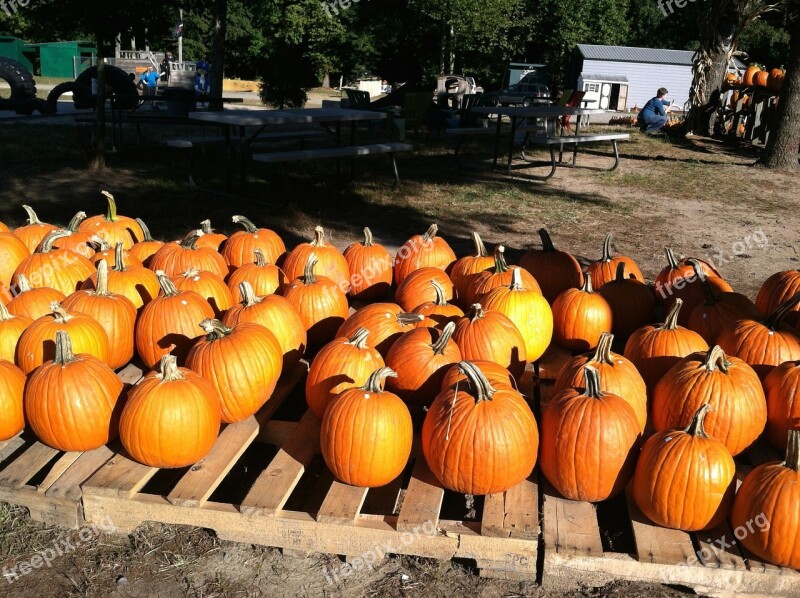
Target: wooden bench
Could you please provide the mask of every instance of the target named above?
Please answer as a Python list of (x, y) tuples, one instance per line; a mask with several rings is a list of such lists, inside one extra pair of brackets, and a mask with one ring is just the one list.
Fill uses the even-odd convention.
[[(457, 162), (461, 147), (465, 138), (476, 136), (496, 136), (508, 134), (512, 131), (512, 127), (501, 127), (499, 132), (497, 126), (488, 126), (486, 127), (475, 127), (451, 128), (445, 130), (445, 135), (457, 137), (457, 141), (454, 154)], [(537, 132), (537, 127), (533, 125), (518, 125), (514, 132), (523, 132), (527, 134), (533, 132)]]
[(325, 148), (256, 154), (252, 156), (253, 160), (264, 163), (279, 163), (331, 158), (356, 158), (384, 154), (388, 154), (391, 158), (395, 180), (394, 189), (400, 186), (400, 180), (396, 160), (396, 153), (412, 151), (413, 145), (401, 142), (388, 142), (383, 143), (364, 145), (345, 146)]
[[(532, 176), (538, 179), (549, 179), (554, 175), (558, 165), (576, 167), (578, 146), (582, 144), (610, 141), (612, 145), (615, 161), (612, 167), (606, 170), (613, 171), (618, 167), (620, 160), (618, 148), (618, 141), (630, 139), (630, 134), (624, 133), (611, 133), (607, 134), (576, 135), (568, 136), (531, 136), (527, 135), (523, 143), (522, 157), (525, 161), (533, 163), (537, 162), (527, 157), (525, 153), (525, 147), (529, 144), (549, 147), (551, 172), (544, 176)], [(573, 156), (571, 165), (563, 162), (563, 151), (564, 145), (573, 145)], [(557, 145), (559, 149), (559, 160), (555, 160), (555, 151)]]

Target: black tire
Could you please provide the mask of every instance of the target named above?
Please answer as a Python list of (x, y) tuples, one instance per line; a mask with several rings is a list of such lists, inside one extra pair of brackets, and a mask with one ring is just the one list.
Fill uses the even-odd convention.
[(76, 81), (71, 82), (65, 82), (55, 86), (48, 95), (47, 102), (52, 112), (56, 112), (58, 99), (65, 93), (69, 92), (73, 92), (73, 103), (77, 109), (86, 109), (94, 107), (91, 97), (91, 90), (88, 86), (81, 84)]
[(5, 80), (9, 85), (11, 89), (11, 94), (10, 99), (15, 100), (24, 100), (28, 99), (32, 100), (36, 98), (36, 87), (35, 82), (31, 74), (22, 63), (9, 58), (0, 57), (0, 79)]
[[(118, 107), (124, 110), (130, 110), (135, 109), (138, 105), (138, 92), (135, 82), (131, 80), (129, 74), (120, 68), (110, 65), (106, 65), (105, 68), (106, 85), (112, 88), (115, 93), (119, 96), (125, 96), (118, 100)], [(87, 69), (79, 74), (75, 82), (85, 86), (91, 90), (91, 80), (97, 78), (97, 67), (95, 66)]]

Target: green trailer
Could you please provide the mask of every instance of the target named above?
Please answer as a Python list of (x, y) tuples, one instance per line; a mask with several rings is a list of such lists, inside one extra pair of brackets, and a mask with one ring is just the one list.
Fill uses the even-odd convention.
[(68, 79), (74, 79), (86, 68), (94, 64), (96, 53), (96, 47), (92, 42), (78, 41), (66, 41), (64, 42), (53, 42), (33, 44), (27, 44), (28, 48), (35, 50), (38, 54), (40, 69), (39, 76)]
[(30, 53), (24, 40), (11, 36), (0, 36), (0, 57), (10, 58), (19, 62), (30, 72), (34, 73), (34, 65), (29, 56)]

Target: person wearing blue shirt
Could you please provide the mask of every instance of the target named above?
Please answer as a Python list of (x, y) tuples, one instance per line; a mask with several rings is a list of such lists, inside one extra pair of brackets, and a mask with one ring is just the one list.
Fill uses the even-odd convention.
[(141, 79), (142, 82), (145, 86), (145, 91), (147, 95), (155, 95), (159, 79), (159, 75), (151, 65), (147, 71), (142, 74)]
[(658, 131), (667, 123), (667, 119), (666, 112), (672, 104), (670, 101), (663, 99), (668, 93), (667, 89), (662, 87), (657, 92), (657, 96), (649, 100), (644, 107), (639, 113), (637, 120), (639, 125), (644, 132), (651, 133)]

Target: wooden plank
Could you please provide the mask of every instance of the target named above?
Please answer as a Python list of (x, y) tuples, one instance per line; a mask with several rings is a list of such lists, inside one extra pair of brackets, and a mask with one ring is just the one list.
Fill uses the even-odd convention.
[(132, 386), (139, 382), (145, 374), (142, 368), (135, 364), (130, 363), (116, 373), (117, 375), (123, 383), (124, 386)]
[(567, 500), (559, 495), (549, 484), (545, 484), (543, 490), (543, 529), (545, 544), (545, 550), (552, 550), (565, 557), (603, 557), (603, 552), (595, 506), (590, 503)]
[(398, 503), (403, 481), (403, 474), (384, 486), (370, 489), (362, 506), (361, 511), (362, 516), (366, 513), (371, 513), (385, 515), (396, 515), (398, 512)]
[(626, 489), (626, 499), (638, 555), (639, 561), (665, 565), (687, 565), (692, 566), (701, 564), (697, 556), (690, 536), (684, 531), (663, 528), (648, 520), (635, 504), (629, 485)]
[(528, 478), (505, 493), (505, 510), (504, 527), (511, 537), (526, 539), (537, 539), (540, 531), (538, 474), (534, 471)]
[(158, 472), (158, 468), (143, 465), (122, 454), (118, 453), (104, 464), (100, 469), (87, 480), (83, 486), (84, 494), (113, 497), (130, 498), (142, 489), (153, 476)]
[(21, 433), (20, 434), (0, 444), (0, 464), (7, 459), (26, 443)]
[(258, 433), (259, 425), (254, 416), (246, 420), (226, 426), (218, 438), (211, 451), (206, 457), (194, 465), (181, 479), (168, 496), (168, 500), (173, 504), (179, 504), (189, 507), (197, 507), (206, 502), (253, 441)]
[(444, 496), (444, 490), (429, 468), (424, 458), (417, 458), (403, 502), (397, 522), (397, 530), (403, 532), (414, 532), (427, 523), (432, 523), (435, 528), (438, 524), (441, 508)]
[(45, 493), (47, 497), (72, 499), (77, 501), (81, 498), (82, 492), (80, 486), (114, 456), (113, 450), (106, 445), (94, 450), (82, 453), (66, 472), (47, 489)]
[(317, 515), (317, 521), (322, 523), (351, 524), (356, 520), (364, 503), (369, 489), (345, 484), (334, 480)]
[(481, 521), (481, 535), (489, 537), (509, 537), (509, 531), (504, 528), (504, 524), (506, 513), (506, 508), (505, 504), (506, 498), (506, 493), (497, 493), (484, 496), (484, 502), (483, 515)]
[(735, 570), (746, 570), (747, 566), (737, 546), (737, 542), (728, 524), (725, 522), (711, 529), (694, 533), (698, 546), (697, 556), (706, 567)]
[(23, 486), (32, 478), (48, 463), (60, 452), (40, 442), (36, 442), (22, 454), (5, 468), (0, 474), (0, 486), (15, 488)]
[(45, 478), (37, 487), (37, 492), (44, 493), (78, 460), (83, 453), (78, 451), (64, 453), (53, 466)]
[(258, 477), (242, 503), (241, 510), (244, 514), (274, 515), (281, 510), (299, 481), (306, 467), (313, 456), (318, 450), (320, 420), (309, 410), (301, 420), (293, 435), (283, 446), (264, 472)]

